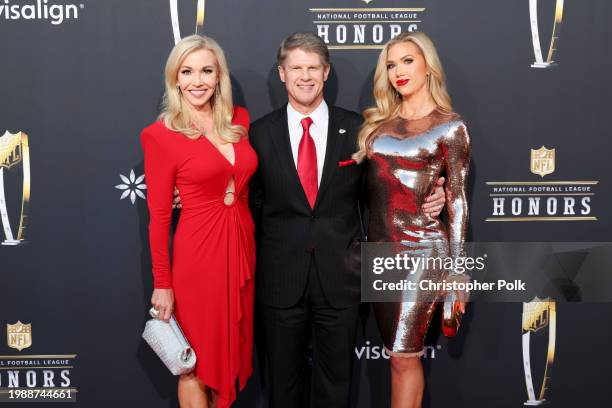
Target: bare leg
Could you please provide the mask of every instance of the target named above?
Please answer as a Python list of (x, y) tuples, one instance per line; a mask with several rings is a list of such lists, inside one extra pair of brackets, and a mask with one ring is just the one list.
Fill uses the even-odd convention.
[(206, 388), (197, 377), (194, 373), (183, 375), (179, 376), (178, 389), (178, 395), (179, 403), (181, 408), (210, 408)]
[(391, 356), (390, 360), (391, 370), (392, 389), (391, 396), (391, 408), (420, 408), (421, 406), (424, 388), (424, 376), (421, 362), (419, 357), (397, 357)]

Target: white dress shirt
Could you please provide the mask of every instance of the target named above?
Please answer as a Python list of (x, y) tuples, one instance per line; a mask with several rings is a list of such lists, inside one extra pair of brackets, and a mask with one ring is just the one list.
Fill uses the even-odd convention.
[(287, 105), (287, 113), (290, 142), (295, 165), (297, 170), (299, 145), (303, 134), (303, 129), (301, 124), (301, 120), (306, 117), (310, 117), (313, 121), (309, 129), (315, 144), (317, 160), (318, 186), (321, 181), (327, 144), (327, 140), (329, 117), (329, 109), (324, 99), (317, 108), (308, 115), (303, 115), (292, 107), (290, 102)]

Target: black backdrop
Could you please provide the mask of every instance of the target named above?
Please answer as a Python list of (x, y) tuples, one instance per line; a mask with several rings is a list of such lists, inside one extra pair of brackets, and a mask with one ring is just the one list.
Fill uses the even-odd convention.
[[(168, 0), (82, 0), (62, 22), (30, 17), (25, 7), (19, 19), (0, 9), (0, 133), (22, 131), (30, 135), (32, 194), (25, 244), (0, 247), (0, 325), (22, 322), (32, 324), (32, 347), (19, 351), (0, 341), (0, 353), (5, 359), (27, 355), (76, 355), (70, 369), (71, 387), (78, 389), (77, 405), (87, 407), (128, 406), (176, 406), (175, 382), (140, 338), (152, 285), (148, 247), (146, 202), (138, 196), (122, 198), (120, 174), (128, 178), (144, 173), (138, 137), (141, 129), (155, 119), (163, 87), (162, 70), (173, 41)], [(319, 0), (290, 1), (208, 0), (204, 32), (216, 38), (225, 49), (231, 69), (236, 102), (249, 108), (253, 120), (287, 102), (274, 65), (276, 48), (283, 37), (294, 31), (317, 30), (316, 8), (418, 8), (418, 28), (432, 35), (446, 69), (454, 105), (470, 126), (473, 143), (473, 162), (470, 179), (471, 240), (478, 241), (610, 241), (610, 131), (609, 118), (611, 50), (609, 17), (612, 7), (608, 0), (566, 0), (556, 66), (542, 70), (530, 67), (534, 61), (528, 0), (399, 1)], [(521, 304), (473, 304), (458, 339), (448, 341), (432, 330), (425, 366), (427, 381), (425, 406), (517, 407), (526, 400), (521, 350)], [(606, 303), (557, 304), (557, 348), (548, 395), (554, 406), (605, 406), (608, 400), (612, 306)], [(529, 220), (491, 221), (493, 209), (488, 182), (533, 181), (598, 181), (591, 199), (591, 220), (565, 221), (556, 213), (552, 221)], [(325, 88), (328, 102), (359, 111), (370, 103), (371, 78), (378, 53), (370, 37), (356, 48), (332, 50), (333, 72)], [(355, 404), (359, 407), (387, 407), (388, 367), (386, 359), (375, 357), (381, 345), (374, 323), (366, 311), (357, 349)], [(545, 177), (530, 173), (530, 149), (556, 148), (556, 170)], [(546, 52), (552, 29), (555, 0), (539, 0), (540, 34)], [(196, 0), (178, 0), (182, 35), (193, 33)], [(236, 405), (242, 407), (262, 406), (259, 376), (255, 374)], [(394, 18), (388, 11), (375, 18), (383, 28), (385, 37)], [(6, 390), (8, 370), (0, 365), (0, 390)], [(4, 6), (37, 4), (36, 0), (11, 0)], [(69, 4), (61, 0), (48, 0), (47, 6)], [(6, 169), (6, 178), (19, 176), (19, 171)], [(6, 191), (12, 200), (18, 188)]]

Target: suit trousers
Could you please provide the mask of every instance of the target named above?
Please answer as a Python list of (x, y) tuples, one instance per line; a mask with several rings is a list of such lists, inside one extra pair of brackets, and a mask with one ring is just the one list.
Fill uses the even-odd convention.
[[(308, 283), (302, 296), (296, 305), (288, 308), (278, 308), (260, 303), (257, 305), (258, 321), (264, 343), (265, 357), (268, 368), (268, 394), (271, 408), (307, 408), (309, 399), (311, 408), (348, 408), (350, 404), (351, 383), (359, 305), (339, 309), (331, 307), (323, 292), (314, 260), (311, 258)], [(309, 342), (312, 344), (312, 378), (308, 382)]]

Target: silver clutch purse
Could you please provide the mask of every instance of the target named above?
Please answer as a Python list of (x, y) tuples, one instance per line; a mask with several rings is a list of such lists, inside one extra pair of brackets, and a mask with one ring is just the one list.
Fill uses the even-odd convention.
[(194, 370), (196, 360), (196, 356), (194, 351), (189, 344), (175, 318), (171, 316), (168, 323), (156, 318), (159, 312), (152, 307), (149, 312), (153, 318), (146, 323), (142, 337), (149, 345), (171, 372), (174, 375), (186, 374)]

